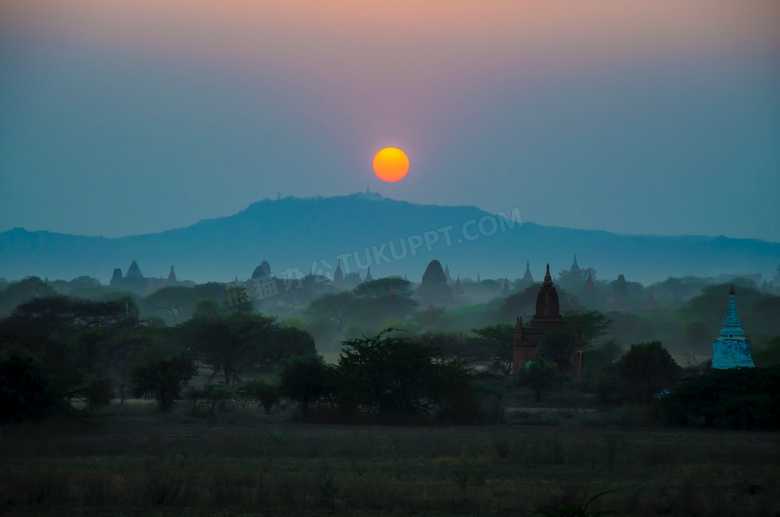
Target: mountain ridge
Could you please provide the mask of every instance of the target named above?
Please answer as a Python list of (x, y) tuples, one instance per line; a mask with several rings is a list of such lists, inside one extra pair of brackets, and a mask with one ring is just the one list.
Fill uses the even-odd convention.
[(305, 273), (314, 265), (326, 272), (335, 268), (339, 255), (351, 271), (371, 266), (374, 277), (398, 274), (418, 279), (428, 262), (435, 258), (449, 265), (454, 277), (521, 277), (529, 260), (535, 277), (541, 275), (545, 263), (550, 262), (552, 270), (568, 269), (575, 253), (583, 267), (594, 267), (602, 278), (615, 278), (620, 272), (637, 281), (662, 280), (668, 276), (773, 273), (780, 258), (780, 244), (764, 240), (694, 235), (675, 236), (622, 234), (606, 231), (547, 226), (519, 221), (519, 214), (494, 215), (473, 206), (424, 205), (363, 194), (349, 196), (269, 199), (255, 202), (233, 215), (201, 220), (188, 226), (152, 233), (119, 237), (85, 236), (16, 228), (0, 233), (0, 275), (10, 280), (32, 275), (66, 279), (86, 274), (107, 282), (114, 268), (125, 268), (136, 259), (146, 276), (163, 276), (173, 264), (181, 277), (199, 281), (247, 278), (259, 263), (268, 259), (275, 274), (295, 270)]

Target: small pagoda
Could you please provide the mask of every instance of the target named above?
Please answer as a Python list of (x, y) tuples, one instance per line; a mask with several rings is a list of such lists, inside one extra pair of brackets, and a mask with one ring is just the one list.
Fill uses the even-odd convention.
[(754, 367), (751, 352), (751, 345), (745, 334), (735, 306), (735, 292), (733, 284), (729, 292), (730, 298), (728, 308), (719, 337), (713, 343), (713, 353), (712, 368), (719, 369), (727, 369), (745, 367)]

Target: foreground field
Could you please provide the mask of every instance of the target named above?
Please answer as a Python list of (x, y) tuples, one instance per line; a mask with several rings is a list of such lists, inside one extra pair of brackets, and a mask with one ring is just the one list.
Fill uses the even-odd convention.
[(148, 408), (127, 408), (98, 425), (40, 426), (5, 433), (0, 444), (3, 466), (0, 476), (0, 514), (49, 515), (527, 515), (546, 506), (560, 507), (586, 501), (593, 495), (608, 492), (591, 503), (590, 511), (613, 511), (617, 515), (699, 515), (780, 516), (780, 434), (644, 428), (529, 425), (454, 427), (403, 427), (284, 424), (250, 412), (212, 420), (155, 414)]

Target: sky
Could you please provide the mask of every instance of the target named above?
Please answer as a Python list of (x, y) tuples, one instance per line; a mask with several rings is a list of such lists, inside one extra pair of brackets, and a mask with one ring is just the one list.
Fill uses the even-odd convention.
[[(0, 0), (0, 232), (15, 228), (112, 237), (162, 231), (233, 214), (264, 198), (348, 195), (369, 187), (387, 197), (425, 204), (473, 205), (493, 213), (518, 208), (524, 220), (546, 225), (645, 234), (697, 234), (780, 240), (780, 2), (749, 0), (590, 0), (586, 3), (558, 0), (328, 0), (111, 0)], [(407, 177), (396, 183), (381, 182), (372, 171), (373, 154), (388, 146), (403, 148), (412, 163)]]

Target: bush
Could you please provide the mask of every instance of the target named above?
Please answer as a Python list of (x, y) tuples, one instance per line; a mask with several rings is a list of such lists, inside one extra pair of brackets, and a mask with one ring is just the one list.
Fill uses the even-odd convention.
[(560, 376), (559, 370), (556, 363), (539, 355), (531, 364), (524, 368), (520, 368), (518, 383), (522, 386), (534, 389), (536, 400), (540, 402), (542, 393), (543, 392), (558, 385)]
[(647, 403), (651, 401), (654, 394), (673, 387), (679, 378), (681, 370), (660, 342), (654, 341), (649, 343), (631, 345), (631, 349), (617, 361), (617, 368), (620, 391), (626, 399), (640, 403)]
[(741, 429), (751, 429), (758, 428), (771, 429), (780, 427), (780, 365), (767, 368), (744, 368), (724, 370), (711, 369), (693, 377), (684, 380), (679, 387), (660, 399), (668, 422), (678, 424), (687, 424), (701, 419), (707, 426)]
[(261, 379), (249, 382), (237, 390), (240, 396), (244, 398), (256, 401), (263, 406), (265, 414), (270, 414), (272, 408), (279, 403), (280, 397), (279, 388)]
[(337, 369), (339, 400), (345, 410), (374, 415), (391, 415), (398, 416), (421, 412), (428, 413), (436, 407), (452, 404), (456, 401), (473, 397), (470, 374), (465, 366), (458, 360), (442, 360), (438, 349), (397, 337), (386, 336), (381, 333), (374, 337), (346, 341)]
[(307, 357), (294, 357), (287, 360), (281, 375), (281, 380), (279, 392), (283, 395), (299, 403), (302, 411), (305, 415), (309, 412), (311, 404), (315, 403), (333, 392), (334, 386), (334, 375), (331, 367), (325, 364), (320, 356), (309, 356)]

